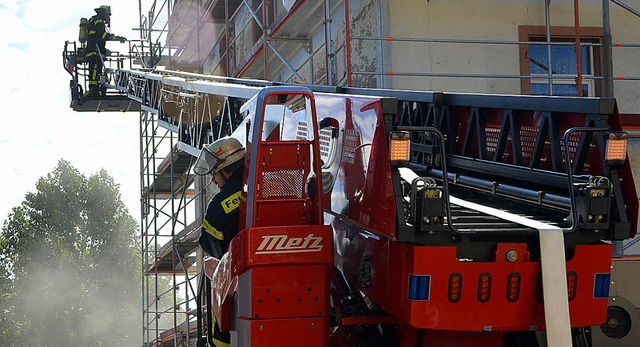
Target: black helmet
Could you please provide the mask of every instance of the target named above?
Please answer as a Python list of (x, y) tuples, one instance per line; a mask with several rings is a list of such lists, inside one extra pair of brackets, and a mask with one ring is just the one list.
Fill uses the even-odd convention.
[(106, 5), (103, 5), (95, 9), (96, 13), (100, 14), (103, 13), (109, 16), (111, 15), (111, 11), (110, 6)]

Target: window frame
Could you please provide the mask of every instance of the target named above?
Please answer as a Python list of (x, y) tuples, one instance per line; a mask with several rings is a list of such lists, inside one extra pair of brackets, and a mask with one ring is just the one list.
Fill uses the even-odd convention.
[[(589, 54), (592, 73), (588, 76), (593, 78), (583, 78), (583, 85), (587, 84), (587, 90), (589, 94), (583, 96), (602, 96), (603, 84), (602, 79), (593, 79), (602, 76), (602, 49), (598, 46), (590, 46)], [(520, 72), (521, 76), (530, 76), (521, 78), (521, 94), (526, 95), (531, 95), (531, 83), (547, 83), (547, 78), (541, 76), (531, 76), (529, 55), (529, 45), (520, 44)], [(522, 25), (518, 27), (520, 42), (546, 42), (546, 26), (538, 26)], [(575, 27), (567, 26), (550, 26), (550, 33), (552, 42), (575, 42)], [(603, 31), (601, 27), (582, 27), (580, 30), (581, 42), (598, 43), (602, 43)], [(563, 79), (555, 78), (553, 81), (554, 85), (559, 84), (575, 84), (575, 81), (571, 79)]]

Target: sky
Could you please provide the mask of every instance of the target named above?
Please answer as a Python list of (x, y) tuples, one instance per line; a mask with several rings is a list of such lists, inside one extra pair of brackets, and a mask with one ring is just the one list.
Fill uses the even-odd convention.
[[(0, 224), (6, 219), (12, 208), (21, 204), (27, 192), (34, 192), (37, 180), (52, 171), (60, 159), (66, 160), (88, 177), (104, 168), (120, 186), (122, 198), (130, 213), (138, 221), (140, 216), (139, 139), (139, 116), (138, 112), (120, 113), (78, 113), (69, 108), (70, 97), (69, 88), (70, 75), (63, 69), (62, 56), (65, 40), (77, 40), (79, 19), (92, 17), (95, 8), (103, 4), (110, 5), (112, 10), (111, 33), (133, 39), (139, 38), (139, 33), (133, 29), (138, 24), (138, 1), (132, 0), (89, 1), (65, 0), (54, 1), (44, 0), (0, 0), (0, 22), (3, 28), (0, 38), (0, 96), (2, 103), (0, 130), (0, 180), (3, 184), (0, 202)], [(107, 49), (126, 53), (126, 46), (115, 42), (107, 42)]]

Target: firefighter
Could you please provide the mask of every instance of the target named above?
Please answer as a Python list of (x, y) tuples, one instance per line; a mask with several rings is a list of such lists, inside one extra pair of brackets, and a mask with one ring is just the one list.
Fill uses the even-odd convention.
[[(212, 274), (214, 269), (211, 269), (217, 261), (209, 262), (206, 258), (211, 257), (219, 260), (227, 252), (230, 242), (238, 232), (239, 206), (242, 199), (242, 184), (244, 167), (245, 151), (242, 145), (235, 137), (225, 137), (217, 140), (208, 146), (204, 146), (194, 166), (194, 172), (202, 176), (212, 174), (212, 180), (220, 190), (209, 202), (203, 224), (199, 243), (205, 254), (205, 270), (208, 274)], [(213, 325), (213, 342), (217, 347), (229, 346), (230, 340), (230, 332), (221, 332), (214, 318)]]
[[(87, 24), (87, 45), (85, 51), (85, 57), (89, 64), (89, 90), (86, 96), (99, 96), (101, 91), (100, 80), (100, 75), (102, 74), (103, 64), (107, 56), (107, 51), (105, 45), (106, 41), (112, 40), (116, 40), (123, 43), (127, 40), (123, 37), (109, 33), (110, 27), (110, 21), (111, 11), (110, 6), (103, 5), (95, 9), (96, 15), (90, 18)], [(102, 94), (105, 94), (103, 89)]]

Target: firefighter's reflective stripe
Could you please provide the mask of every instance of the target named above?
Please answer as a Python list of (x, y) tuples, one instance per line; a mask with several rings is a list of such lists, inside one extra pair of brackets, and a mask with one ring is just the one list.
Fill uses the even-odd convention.
[(205, 219), (203, 225), (203, 227), (208, 234), (219, 240), (224, 240), (224, 238), (223, 233), (214, 227)]
[(242, 199), (241, 193), (242, 192), (238, 191), (221, 202), (221, 205), (224, 211), (228, 214), (238, 208)]
[(221, 189), (219, 193), (215, 195), (209, 203), (202, 226), (203, 230), (200, 235), (199, 242), (205, 252), (214, 257), (220, 259), (227, 251), (230, 242), (238, 232), (239, 206), (243, 199), (241, 194), (242, 188), (242, 174), (230, 177), (230, 178)]
[(212, 335), (213, 342), (216, 347), (230, 347), (230, 343), (222, 341), (217, 338), (225, 338), (229, 339), (230, 337), (228, 333), (223, 333), (219, 330), (215, 314), (212, 314), (212, 325), (213, 337)]
[[(93, 57), (98, 55), (98, 52), (90, 52), (85, 55), (85, 58), (88, 58)], [(103, 60), (106, 56), (103, 54), (100, 55), (103, 57)]]
[(90, 21), (89, 26), (90, 24), (90, 27), (88, 31), (88, 36), (95, 36), (99, 34), (97, 33), (101, 33), (99, 37), (102, 41), (106, 40), (109, 35), (109, 34), (106, 29), (105, 31), (106, 24), (103, 19), (97, 19)]
[[(91, 23), (94, 27), (98, 24), (102, 23), (105, 21), (102, 19), (96, 19)], [(88, 34), (91, 35), (95, 35), (97, 32), (94, 28), (93, 30), (89, 30)]]
[(90, 71), (91, 77), (90, 75), (89, 81), (89, 85), (98, 85), (98, 69), (97, 65), (94, 65), (92, 71)]
[(214, 338), (213, 339), (214, 345), (217, 347), (230, 347), (230, 343), (226, 343)]

